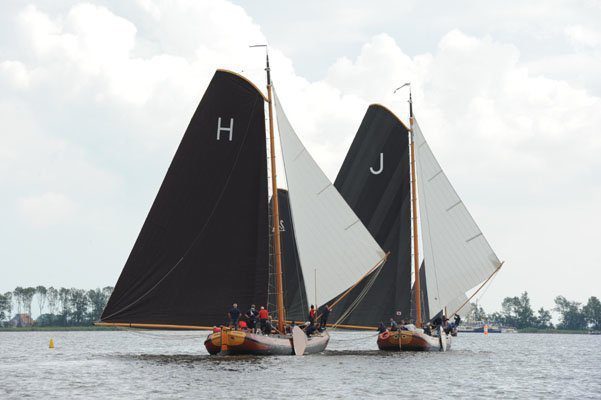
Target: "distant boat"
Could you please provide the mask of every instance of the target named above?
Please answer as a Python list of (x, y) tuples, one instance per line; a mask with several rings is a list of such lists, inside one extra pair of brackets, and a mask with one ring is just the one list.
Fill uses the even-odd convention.
[[(451, 336), (437, 329), (427, 334), (425, 323), (457, 313), (468, 303), (467, 291), (490, 280), (502, 265), (436, 160), (415, 119), (410, 94), (410, 128), (406, 127), (400, 119), (384, 106), (375, 104), (369, 107), (334, 184), (381, 246), (391, 250), (391, 255), (382, 268), (374, 272), (347, 295), (332, 318), (340, 327), (365, 328), (383, 322), (387, 324), (390, 318), (414, 320), (416, 329), (409, 325), (409, 330), (383, 332), (378, 339), (378, 347), (383, 350), (444, 350), (450, 348)], [(423, 244), (423, 260), (420, 259), (420, 243)]]
[(457, 328), (458, 332), (463, 333), (484, 333), (486, 328), (486, 333), (501, 333), (506, 332), (511, 333), (511, 328), (501, 328), (499, 325), (480, 323), (466, 323)]
[[(273, 89), (267, 56), (267, 98), (247, 79), (231, 71), (217, 70), (206, 91), (186, 131), (98, 325), (153, 329), (177, 329), (214, 330), (204, 342), (209, 354), (293, 355), (317, 353), (325, 349), (329, 340), (328, 332), (319, 332), (308, 337), (297, 327), (286, 326), (286, 306), (303, 298), (305, 302), (293, 311), (297, 316), (306, 313), (307, 298), (323, 301), (348, 287), (385, 261), (386, 255), (313, 160), (290, 125)], [(265, 305), (277, 318), (276, 333), (265, 335), (249, 331), (230, 329), (224, 320), (227, 309), (235, 301), (243, 312), (252, 304)], [(290, 225), (281, 246), (282, 225), (277, 190), (273, 112), (274, 101), (277, 114), (280, 138), (288, 187), (289, 202), (284, 205)], [(285, 262), (292, 262), (285, 254), (298, 252), (299, 262), (284, 269), (302, 269), (304, 282), (286, 294), (282, 269), (282, 249)], [(272, 189), (271, 206), (268, 201), (268, 161), (264, 108), (266, 102), (268, 108), (271, 185)]]

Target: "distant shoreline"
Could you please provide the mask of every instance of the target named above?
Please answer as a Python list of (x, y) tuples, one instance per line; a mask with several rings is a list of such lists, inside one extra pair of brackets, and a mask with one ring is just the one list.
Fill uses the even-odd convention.
[(519, 329), (517, 333), (525, 333), (546, 334), (590, 334), (595, 331), (584, 330), (550, 329), (525, 328)]
[(39, 327), (34, 326), (30, 327), (0, 327), (0, 332), (20, 332), (43, 331), (116, 331), (121, 329), (112, 327), (88, 326), (45, 326)]

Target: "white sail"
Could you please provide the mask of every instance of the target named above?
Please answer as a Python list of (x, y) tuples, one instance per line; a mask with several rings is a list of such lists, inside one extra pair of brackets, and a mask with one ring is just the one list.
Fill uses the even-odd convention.
[(289, 193), (291, 210), (300, 261), (308, 298), (311, 302), (315, 299), (321, 305), (337, 296), (355, 283), (368, 271), (384, 259), (385, 253), (319, 167), (303, 145), (290, 124), (274, 91), (278, 126)]
[[(467, 209), (461, 200), (434, 156), (415, 119), (413, 129), (415, 144), (416, 171), (418, 188), (419, 210), (423, 252), (426, 268), (426, 279), (429, 309), (432, 316), (442, 309), (451, 307), (470, 289), (481, 283), (493, 273), (501, 263)], [(449, 313), (456, 310), (447, 309)]]

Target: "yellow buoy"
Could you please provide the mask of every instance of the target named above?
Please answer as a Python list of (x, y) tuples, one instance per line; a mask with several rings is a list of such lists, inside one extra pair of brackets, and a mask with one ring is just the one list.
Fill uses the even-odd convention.
[(51, 338), (49, 343), (49, 347), (50, 349), (54, 349), (55, 345), (54, 347), (54, 342), (52, 338)]

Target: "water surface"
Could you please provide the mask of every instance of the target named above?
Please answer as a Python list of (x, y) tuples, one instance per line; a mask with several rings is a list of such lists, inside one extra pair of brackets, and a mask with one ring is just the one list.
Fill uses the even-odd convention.
[[(452, 350), (446, 353), (387, 353), (378, 351), (374, 336), (368, 332), (333, 332), (328, 350), (321, 354), (302, 357), (230, 357), (208, 356), (202, 343), (207, 333), (185, 332), (92, 331), (88, 332), (0, 332), (0, 398), (84, 398), (88, 399), (205, 398), (280, 398), (292, 399), (401, 398), (409, 396), (434, 399), (476, 397), (488, 398), (525, 399), (538, 398), (601, 399), (601, 336), (583, 335), (510, 334), (463, 334), (454, 340)], [(55, 342), (55, 350), (47, 347), (51, 337)]]

